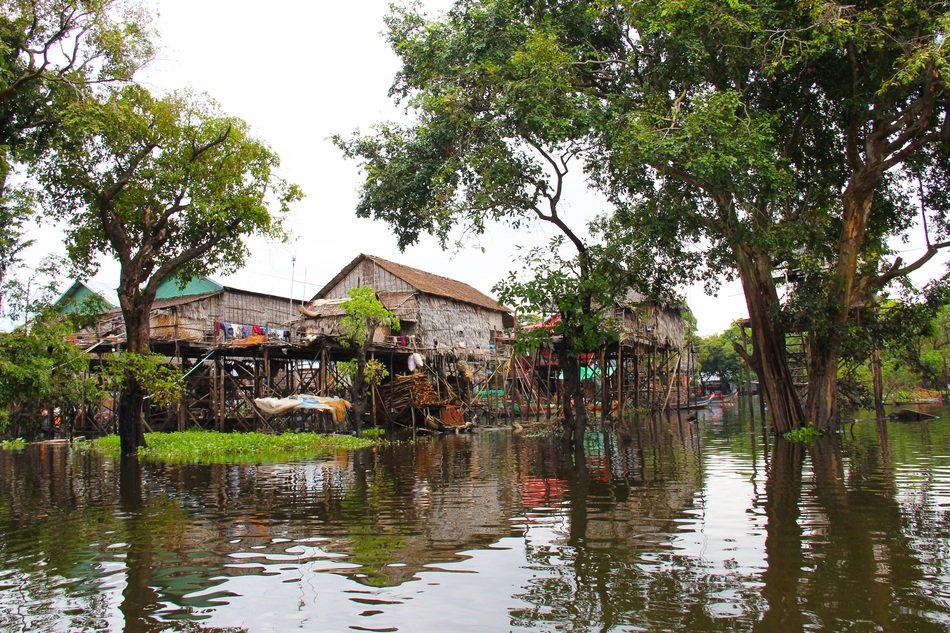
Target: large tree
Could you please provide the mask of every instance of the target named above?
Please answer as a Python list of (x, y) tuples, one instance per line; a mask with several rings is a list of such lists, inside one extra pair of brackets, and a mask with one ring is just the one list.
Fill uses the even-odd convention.
[[(752, 327), (752, 351), (745, 357), (757, 373), (777, 431), (811, 422), (826, 428), (837, 420), (837, 358), (855, 308), (891, 282), (922, 266), (948, 244), (947, 200), (938, 194), (946, 183), (948, 159), (946, 8), (942, 3), (881, 1), (846, 5), (825, 2), (709, 3), (697, 1), (618, 2), (476, 0), (459, 3), (443, 20), (428, 22), (411, 11), (398, 11), (391, 20), (390, 36), (404, 66), (393, 88), (421, 113), (409, 144), (423, 168), (406, 171), (376, 169), (377, 164), (396, 164), (405, 154), (368, 151), (367, 185), (361, 209), (415, 230), (432, 230), (467, 204), (469, 214), (518, 216), (508, 179), (498, 178), (499, 167), (524, 174), (536, 173), (536, 165), (521, 159), (536, 143), (517, 126), (517, 141), (479, 161), (465, 150), (474, 129), (491, 133), (527, 122), (541, 139), (572, 150), (618, 210), (604, 226), (614, 248), (639, 262), (654, 260), (659, 279), (668, 283), (736, 276), (742, 281)], [(930, 234), (921, 257), (906, 264), (889, 249), (889, 239), (911, 231), (920, 212), (906, 186), (917, 181)], [(809, 333), (809, 389), (804, 404), (796, 391), (785, 350), (785, 334), (793, 324)], [(783, 302), (776, 278), (794, 279), (794, 315)], [(404, 135), (406, 131), (382, 128), (376, 138)], [(398, 175), (405, 184), (387, 188)]]
[(69, 103), (90, 93), (98, 86), (128, 81), (136, 71), (152, 55), (152, 37), (149, 17), (137, 3), (114, 0), (6, 0), (0, 8), (0, 223), (4, 228), (0, 241), (0, 282), (21, 248), (23, 223), (32, 211), (32, 199), (11, 175), (19, 165), (30, 165), (56, 141), (58, 125)]
[(393, 94), (408, 105), (415, 117), (410, 125), (378, 125), (371, 134), (336, 140), (348, 157), (360, 160), (366, 177), (356, 211), (360, 216), (381, 219), (393, 226), (401, 249), (417, 241), (423, 233), (435, 234), (445, 248), (454, 234), (478, 235), (494, 222), (519, 231), (546, 225), (558, 233), (557, 252), (543, 261), (529, 254), (527, 261), (539, 263), (529, 280), (515, 274), (499, 287), (505, 299), (528, 311), (558, 311), (559, 356), (565, 376), (565, 441), (581, 446), (587, 419), (577, 354), (597, 346), (605, 329), (599, 313), (611, 303), (608, 289), (623, 292), (625, 279), (600, 256), (598, 239), (585, 235), (583, 220), (567, 221), (564, 199), (570, 172), (578, 168), (576, 183), (583, 183), (579, 169), (590, 156), (591, 123), (585, 116), (584, 97), (573, 92), (559, 69), (568, 60), (545, 35), (534, 37), (526, 26), (520, 27), (500, 4), (485, 9), (461, 3), (445, 22), (430, 23), (412, 9), (396, 9), (388, 19), (390, 40), (403, 65), (393, 85)]
[[(935, 2), (882, 2), (852, 4), (776, 2), (762, 4), (661, 2), (651, 8), (632, 4), (622, 12), (628, 44), (619, 52), (588, 49), (581, 56), (601, 59), (603, 65), (584, 75), (613, 108), (603, 137), (610, 149), (606, 183), (632, 201), (627, 222), (640, 246), (658, 243), (656, 236), (677, 237), (661, 254), (678, 258), (695, 243), (705, 244), (701, 260), (709, 271), (734, 271), (742, 281), (752, 326), (753, 350), (748, 360), (758, 374), (776, 429), (783, 430), (810, 422), (824, 428), (836, 424), (838, 357), (856, 306), (864, 304), (891, 281), (909, 274), (947, 246), (946, 200), (933, 196), (933, 187), (946, 179), (946, 141), (950, 139), (947, 90), (942, 76), (948, 63), (944, 35), (948, 17), (946, 5)], [(911, 230), (917, 215), (906, 189), (916, 178), (921, 184), (930, 234), (923, 254), (908, 265), (890, 252), (887, 240)], [(784, 349), (785, 333), (790, 325), (808, 330), (808, 392), (803, 408), (793, 386)], [(793, 314), (781, 306), (775, 278), (793, 279)], [(561, 45), (579, 42), (568, 36)], [(654, 181), (643, 186), (644, 174)]]
[[(262, 143), (250, 136), (244, 121), (221, 114), (214, 105), (188, 95), (153, 96), (141, 87), (132, 86), (111, 92), (107, 98), (74, 104), (64, 122), (65, 143), (47, 159), (40, 174), (50, 214), (67, 222), (67, 251), (73, 263), (85, 273), (95, 268), (101, 253), (115, 258), (120, 265), (118, 295), (126, 330), (127, 352), (145, 355), (149, 350), (149, 316), (158, 286), (168, 278), (186, 279), (213, 271), (233, 271), (243, 263), (247, 252), (246, 236), (282, 237), (279, 218), (301, 192), (276, 176), (278, 157)], [(141, 421), (144, 393), (134, 373), (128, 373), (119, 405), (119, 425), (123, 455), (145, 444)]]

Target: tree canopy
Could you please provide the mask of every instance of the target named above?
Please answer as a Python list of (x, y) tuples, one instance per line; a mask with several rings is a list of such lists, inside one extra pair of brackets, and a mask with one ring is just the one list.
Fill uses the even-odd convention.
[[(168, 278), (188, 279), (214, 270), (227, 272), (241, 266), (248, 252), (246, 236), (283, 237), (280, 218), (302, 192), (277, 176), (278, 156), (250, 134), (243, 120), (221, 114), (213, 103), (184, 93), (157, 98), (140, 86), (132, 85), (108, 91), (102, 98), (92, 98), (72, 104), (62, 122), (63, 141), (43, 161), (38, 175), (48, 214), (66, 223), (68, 256), (78, 270), (88, 272), (96, 268), (100, 254), (111, 255), (120, 263), (118, 297), (125, 324), (128, 352), (148, 353), (149, 315), (158, 286)], [(120, 430), (136, 429), (137, 442), (144, 441), (136, 411), (127, 411), (120, 405)], [(142, 395), (130, 373), (127, 390), (140, 408)], [(137, 444), (123, 435), (123, 452), (134, 450)]]
[[(381, 125), (372, 134), (340, 143), (349, 155), (362, 159), (366, 177), (357, 211), (392, 223), (403, 247), (425, 231), (445, 239), (456, 226), (479, 232), (488, 219), (504, 219), (519, 227), (529, 216), (551, 215), (569, 165), (579, 165), (614, 207), (600, 226), (615, 261), (628, 272), (668, 286), (704, 278), (713, 287), (722, 277), (741, 279), (752, 324), (752, 348), (745, 360), (756, 370), (778, 431), (811, 422), (823, 427), (835, 423), (837, 361), (855, 306), (931, 259), (948, 243), (947, 201), (938, 193), (947, 180), (948, 101), (946, 87), (948, 9), (943, 3), (884, 0), (848, 5), (815, 2), (719, 3), (680, 1), (595, 3), (564, 0), (540, 4), (523, 0), (474, 0), (457, 3), (444, 19), (430, 21), (413, 9), (396, 9), (389, 21), (389, 37), (403, 64), (391, 91), (416, 117), (409, 126)], [(809, 393), (804, 405), (797, 394), (785, 351), (785, 333), (793, 326), (810, 332)], [(906, 263), (890, 248), (891, 240), (914, 230), (926, 218), (926, 248), (916, 260)], [(780, 294), (776, 277), (794, 282)]]
[(94, 92), (95, 87), (125, 82), (151, 57), (153, 49), (149, 15), (136, 3), (112, 0), (10, 0), (0, 10), (0, 221), (5, 229), (0, 241), (0, 281), (22, 247), (22, 224), (33, 212), (33, 199), (18, 181), (11, 185), (10, 175), (19, 165), (30, 165), (60, 140), (59, 125), (69, 104)]
[(114, 256), (123, 268), (121, 290), (153, 295), (160, 282), (172, 276), (186, 279), (215, 270), (232, 271), (242, 263), (248, 251), (242, 236), (256, 235), (283, 237), (278, 218), (300, 194), (300, 190), (276, 177), (277, 155), (250, 135), (244, 121), (220, 114), (215, 105), (183, 93), (156, 98), (138, 85), (112, 91), (107, 98), (83, 101), (72, 105), (62, 127), (67, 140), (45, 160), (39, 173), (48, 212), (57, 219), (67, 221), (67, 248), (71, 261), (84, 273), (95, 269), (99, 253)]

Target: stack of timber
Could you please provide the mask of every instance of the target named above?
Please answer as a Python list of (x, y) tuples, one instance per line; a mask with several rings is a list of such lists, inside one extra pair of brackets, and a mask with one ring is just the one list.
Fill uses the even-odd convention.
[(424, 373), (418, 372), (410, 375), (396, 376), (388, 383), (379, 387), (375, 392), (377, 418), (376, 423), (393, 423), (405, 426), (418, 426), (439, 432), (458, 429), (465, 425), (460, 406), (456, 403), (443, 399)]

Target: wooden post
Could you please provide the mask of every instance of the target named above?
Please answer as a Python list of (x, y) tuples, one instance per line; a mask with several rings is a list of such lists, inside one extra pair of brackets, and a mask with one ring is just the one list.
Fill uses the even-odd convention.
[(623, 355), (623, 350), (624, 346), (622, 341), (618, 342), (616, 374), (617, 378), (617, 391), (618, 413), (620, 419), (624, 419), (625, 406), (624, 383), (625, 377)]
[(876, 415), (879, 419), (884, 417), (883, 388), (883, 381), (881, 352), (879, 347), (875, 345), (871, 358), (871, 369), (873, 385), (873, 396)]
[(321, 347), (320, 358), (319, 381), (320, 383), (318, 387), (318, 394), (322, 396), (329, 396), (327, 384), (328, 380), (327, 369), (327, 353), (325, 347)]
[(651, 409), (655, 409), (655, 348), (651, 342), (649, 353), (647, 360), (647, 399)]
[[(677, 359), (676, 372), (674, 375), (674, 379), (676, 382), (676, 409), (682, 403), (681, 382), (679, 371), (682, 359), (679, 355)], [(689, 360), (687, 358), (687, 369), (686, 373), (688, 374), (688, 364)], [(687, 400), (689, 397), (689, 392), (687, 389)]]
[(640, 374), (640, 356), (642, 352), (642, 347), (639, 342), (635, 342), (634, 347), (634, 403), (635, 407), (640, 407), (640, 389), (641, 385)]
[(217, 417), (216, 425), (218, 431), (222, 431), (224, 427), (225, 405), (224, 370), (223, 364), (220, 358), (215, 357), (215, 383), (214, 387), (218, 396)]
[(273, 393), (272, 374), (269, 356), (269, 351), (265, 346), (263, 349), (263, 360), (265, 376), (264, 375), (265, 390), (264, 395), (272, 397)]
[[(373, 381), (370, 385), (369, 394), (371, 402), (371, 420), (373, 425), (376, 426), (376, 409), (375, 384)], [(375, 361), (375, 354), (370, 353), (370, 359)]]

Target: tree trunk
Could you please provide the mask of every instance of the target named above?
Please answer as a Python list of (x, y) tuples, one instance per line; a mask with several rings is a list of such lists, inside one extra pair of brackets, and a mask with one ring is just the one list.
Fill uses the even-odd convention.
[(121, 452), (123, 456), (136, 454), (137, 448), (146, 446), (142, 422), (144, 410), (145, 395), (134, 375), (126, 374), (122, 391), (120, 395), (118, 411), (120, 444)]
[(749, 245), (737, 245), (734, 250), (750, 317), (753, 350), (751, 358), (747, 359), (758, 377), (760, 397), (764, 397), (770, 411), (773, 428), (779, 434), (804, 425), (805, 416), (789, 367), (785, 342), (785, 331), (781, 321), (779, 300), (772, 277), (772, 268), (766, 256)]
[(838, 359), (841, 343), (849, 321), (852, 304), (862, 299), (858, 276), (857, 265), (863, 246), (873, 198), (873, 191), (881, 180), (875, 173), (865, 170), (852, 176), (842, 198), (843, 213), (841, 233), (839, 237), (837, 261), (827, 296), (827, 318), (814, 327), (809, 339), (809, 359), (808, 392), (806, 402), (807, 419), (818, 428), (828, 430), (835, 429), (838, 421)]
[(353, 426), (357, 437), (361, 434), (366, 401), (365, 379), (366, 357), (366, 350), (365, 346), (361, 346), (357, 353), (357, 367), (351, 392), (352, 394), (352, 405), (351, 410), (353, 418)]
[(806, 419), (819, 429), (833, 429), (836, 425), (838, 416), (837, 405), (838, 378), (837, 373), (837, 347), (822, 337), (810, 335), (808, 371), (808, 392), (806, 400)]
[[(138, 448), (146, 446), (142, 422), (145, 405), (145, 393), (137, 378), (131, 372), (127, 372), (123, 380), (123, 385), (119, 400), (118, 417), (121, 455), (134, 455)], [(151, 305), (144, 306), (139, 296), (133, 298), (120, 296), (126, 332), (126, 351), (130, 353), (149, 354), (149, 314)]]
[(562, 440), (566, 447), (577, 447), (582, 446), (587, 422), (587, 411), (580, 379), (580, 368), (576, 354), (572, 351), (572, 347), (566, 337), (558, 347), (561, 368), (564, 376), (564, 416), (562, 434)]

